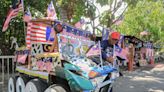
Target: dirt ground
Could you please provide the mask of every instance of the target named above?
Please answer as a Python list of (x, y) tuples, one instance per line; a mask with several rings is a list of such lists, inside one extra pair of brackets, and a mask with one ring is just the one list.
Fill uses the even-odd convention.
[[(164, 64), (160, 63), (161, 64), (156, 64), (153, 66), (142, 67), (132, 72), (128, 72), (128, 71), (123, 72), (124, 76), (117, 79), (117, 80), (114, 84), (114, 92), (164, 92)], [(7, 92), (7, 79), (5, 82), (5, 85), (0, 84), (0, 92)], [(1, 79), (1, 75), (0, 77)]]

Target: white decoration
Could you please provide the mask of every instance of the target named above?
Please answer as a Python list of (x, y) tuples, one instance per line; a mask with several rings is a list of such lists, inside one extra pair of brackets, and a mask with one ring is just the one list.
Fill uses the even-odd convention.
[(11, 37), (10, 38), (12, 41), (10, 49), (12, 49), (15, 43), (15, 50), (19, 48), (17, 41), (17, 38)]

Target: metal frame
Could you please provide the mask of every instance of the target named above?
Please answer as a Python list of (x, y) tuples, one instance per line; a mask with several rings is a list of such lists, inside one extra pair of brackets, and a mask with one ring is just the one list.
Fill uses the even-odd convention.
[[(2, 71), (1, 76), (2, 77), (0, 81), (0, 84), (4, 84), (5, 77), (5, 73), (4, 68), (5, 58), (7, 61), (7, 77), (9, 80), (10, 74), (9, 67), (12, 67), (12, 74), (14, 74), (14, 60), (15, 56), (0, 56), (1, 61), (2, 59), (1, 63), (2, 62), (1, 70), (2, 69), (1, 73)], [(12, 59), (11, 63), (12, 61), (12, 66), (9, 65), (10, 61), (10, 59)]]

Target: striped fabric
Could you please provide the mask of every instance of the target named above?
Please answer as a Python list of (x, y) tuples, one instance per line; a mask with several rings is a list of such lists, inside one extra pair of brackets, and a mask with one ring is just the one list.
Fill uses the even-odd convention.
[(90, 49), (86, 54), (87, 57), (91, 56), (95, 56), (100, 55), (101, 51), (100, 42), (99, 42), (92, 47)]
[[(30, 48), (31, 47), (31, 43), (36, 43), (40, 42), (38, 43), (42, 42), (45, 43), (43, 42), (53, 43), (47, 40), (49, 40), (49, 35), (50, 37), (51, 32), (48, 32), (47, 28), (48, 29), (47, 25), (40, 23), (29, 22), (27, 27), (26, 42), (27, 48)], [(46, 34), (49, 33), (48, 35)]]
[(83, 28), (81, 27), (85, 24), (85, 20), (84, 19), (80, 19), (80, 22), (79, 20), (76, 24), (75, 22), (75, 27), (81, 29), (79, 28)]
[(6, 19), (4, 23), (2, 31), (5, 32), (7, 29), (9, 25), (10, 21), (10, 20), (14, 18), (18, 15), (19, 11), (23, 10), (23, 5), (21, 0), (19, 4), (15, 6), (15, 8), (12, 7), (9, 11), (7, 15)]
[(57, 19), (56, 11), (54, 7), (52, 0), (48, 6), (47, 11), (47, 19), (48, 19), (52, 20)]
[(32, 18), (31, 13), (28, 7), (27, 11), (26, 11), (24, 16), (23, 19), (25, 22), (29, 22)]

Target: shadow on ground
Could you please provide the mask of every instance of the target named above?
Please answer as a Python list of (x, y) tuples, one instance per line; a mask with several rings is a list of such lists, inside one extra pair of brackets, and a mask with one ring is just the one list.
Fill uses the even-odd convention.
[(118, 79), (114, 85), (114, 92), (164, 92), (164, 64), (157, 64), (153, 66), (151, 66), (141, 67), (141, 68), (134, 70), (136, 71), (130, 72), (124, 72), (124, 76)]

